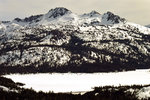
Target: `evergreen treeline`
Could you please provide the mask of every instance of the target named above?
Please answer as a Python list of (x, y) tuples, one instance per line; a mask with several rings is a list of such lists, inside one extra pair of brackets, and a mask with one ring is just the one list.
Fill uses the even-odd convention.
[(56, 93), (48, 92), (50, 93), (38, 92), (33, 91), (35, 90), (29, 89), (24, 89), (20, 90), (20, 92), (16, 93), (18, 92), (12, 92), (0, 91), (0, 96), (1, 100), (138, 100), (138, 98), (137, 98), (135, 93), (132, 94), (131, 92), (124, 92), (129, 88), (127, 87), (121, 87), (115, 88), (117, 87), (113, 87), (107, 88), (109, 87), (98, 87), (100, 88), (96, 88), (94, 91), (88, 92), (82, 95), (80, 94), (75, 94), (77, 95), (70, 93)]
[[(0, 77), (0, 86), (4, 86), (9, 88), (10, 89), (16, 89), (17, 91), (18, 92), (12, 91), (5, 91), (2, 89), (0, 89), (0, 100), (138, 100), (137, 93), (136, 91), (132, 93), (132, 92), (126, 90), (132, 89), (137, 90), (150, 85), (144, 86), (137, 85), (131, 86), (125, 86), (113, 87), (109, 86), (103, 87), (97, 87), (93, 89), (95, 90), (86, 93), (82, 95), (82, 94), (62, 93), (56, 93), (50, 92), (46, 93), (39, 91), (41, 92), (35, 92), (34, 90), (30, 89), (19, 88), (17, 84), (10, 79), (4, 78), (5, 77)], [(19, 86), (21, 84), (20, 82)], [(150, 98), (148, 99), (149, 100), (150, 100)]]
[(126, 68), (123, 66), (116, 65), (105, 63), (102, 64), (98, 63), (88, 64), (90, 63), (83, 63), (83, 64), (79, 66), (72, 64), (73, 65), (68, 65), (61, 67), (48, 67), (49, 65), (45, 63), (45, 64), (42, 65), (38, 67), (38, 68), (34, 66), (34, 64), (31, 66), (21, 67), (23, 66), (12, 66), (14, 67), (10, 66), (6, 67), (7, 66), (0, 66), (0, 75), (15, 73), (25, 74), (28, 73), (56, 73), (54, 72), (65, 73), (69, 72), (76, 73), (87, 73), (102, 72), (109, 72), (120, 71), (124, 71), (135, 70), (136, 68), (134, 67), (126, 66)]

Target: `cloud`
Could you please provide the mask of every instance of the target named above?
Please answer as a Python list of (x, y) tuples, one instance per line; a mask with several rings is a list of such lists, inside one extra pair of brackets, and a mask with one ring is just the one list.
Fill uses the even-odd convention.
[(126, 18), (131, 21), (134, 22), (141, 24), (150, 24), (150, 18), (149, 20), (150, 15), (149, 10), (150, 12), (150, 6), (149, 8), (150, 0), (79, 0), (81, 1), (73, 0), (0, 0), (0, 20), (11, 20), (16, 17), (21, 17), (21, 18), (32, 15), (44, 13), (48, 12), (51, 8), (59, 7), (65, 7), (73, 11), (73, 12), (81, 14), (82, 13), (86, 13), (92, 11), (90, 10), (95, 10), (101, 13), (103, 13), (107, 11), (111, 11), (121, 16)]

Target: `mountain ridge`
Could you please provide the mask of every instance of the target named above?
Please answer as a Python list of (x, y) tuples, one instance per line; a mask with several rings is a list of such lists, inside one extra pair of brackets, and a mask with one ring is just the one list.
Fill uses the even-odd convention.
[[(49, 12), (45, 14), (34, 15), (27, 17), (23, 18), (25, 19), (16, 18), (11, 22), (14, 23), (18, 24), (22, 26), (29, 24), (30, 26), (33, 25), (33, 26), (36, 25), (42, 25), (52, 23), (56, 24), (57, 22), (59, 23), (61, 21), (66, 23), (66, 21), (72, 22), (67, 24), (73, 24), (74, 21), (76, 25), (77, 24), (82, 24), (82, 22), (90, 21), (92, 24), (92, 20), (94, 20), (96, 20), (98, 23), (105, 24), (107, 23), (109, 25), (113, 24), (117, 24), (121, 22), (125, 23), (125, 19), (124, 18), (120, 18), (120, 17), (110, 12), (105, 13), (101, 15), (99, 12), (95, 11), (94, 10), (88, 13), (82, 14), (80, 15), (76, 14), (69, 10), (63, 7), (59, 7), (49, 10)], [(105, 16), (109, 18), (105, 18), (104, 17), (104, 15), (107, 15)], [(87, 18), (90, 19), (91, 19), (91, 20), (87, 20)], [(106, 19), (110, 18), (109, 19), (109, 20)], [(112, 18), (114, 17), (115, 19)], [(77, 22), (75, 21), (78, 20)], [(104, 18), (104, 21), (103, 20)]]
[[(73, 13), (69, 10), (65, 8), (56, 8), (49, 11), (47, 15), (51, 15), (53, 11), (54, 17), (46, 16), (46, 14), (35, 16), (29, 17), (21, 20), (25, 20), (28, 22), (18, 22), (14, 21), (6, 23), (0, 23), (0, 66), (1, 70), (0, 73), (14, 73), (18, 72), (22, 73), (35, 72), (90, 72), (113, 71), (118, 71), (139, 69), (150, 68), (150, 39), (150, 29), (140, 25), (129, 22), (125, 19), (121, 17), (110, 12), (100, 14), (94, 11), (87, 14), (78, 15)], [(16, 19), (19, 21), (21, 19)], [(34, 20), (38, 20), (37, 22)]]

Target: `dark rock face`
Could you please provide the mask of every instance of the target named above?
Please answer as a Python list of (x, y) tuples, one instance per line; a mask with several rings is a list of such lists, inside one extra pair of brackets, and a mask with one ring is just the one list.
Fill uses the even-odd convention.
[(39, 18), (44, 15), (33, 15), (35, 16), (26, 17), (25, 19), (15, 18), (14, 20), (18, 22), (36, 22), (41, 21), (37, 18)]
[(109, 20), (115, 23), (124, 22), (122, 23), (126, 22), (126, 19), (124, 18), (118, 17), (120, 16), (113, 14), (112, 12), (108, 12), (103, 15), (105, 16), (106, 14), (107, 18), (106, 18), (108, 22)]
[(19, 18), (15, 18), (14, 20), (18, 22), (19, 22), (23, 21)]
[(101, 14), (96, 11), (92, 10), (94, 11), (89, 12), (91, 13), (86, 13), (81, 16), (86, 16), (93, 17), (99, 15), (100, 17)]
[(36, 15), (34, 16), (27, 17), (22, 21), (28, 22), (32, 22), (33, 20), (37, 22), (40, 21), (37, 19), (43, 15)]
[(11, 21), (2, 21), (2, 23), (5, 23), (3, 24), (8, 23)]
[(68, 13), (68, 12), (72, 12), (67, 9), (62, 7), (57, 7), (59, 8), (51, 9), (48, 13), (50, 14), (49, 18), (53, 18), (51, 17), (56, 18), (58, 18), (56, 17), (62, 16)]

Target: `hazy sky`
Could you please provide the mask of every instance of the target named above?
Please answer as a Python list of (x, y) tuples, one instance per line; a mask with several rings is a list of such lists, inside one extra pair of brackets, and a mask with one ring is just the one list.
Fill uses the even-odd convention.
[(123, 17), (132, 22), (138, 23), (143, 25), (150, 24), (150, 0), (0, 0), (0, 20), (11, 20), (15, 18), (16, 17), (24, 18), (24, 17), (32, 15), (39, 14), (47, 13), (51, 8), (60, 7), (65, 7), (69, 9), (73, 12), (79, 14), (83, 13), (87, 13), (93, 10), (95, 10), (102, 14), (108, 11), (110, 11)]

